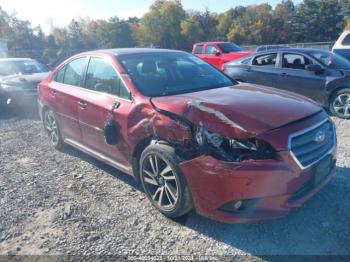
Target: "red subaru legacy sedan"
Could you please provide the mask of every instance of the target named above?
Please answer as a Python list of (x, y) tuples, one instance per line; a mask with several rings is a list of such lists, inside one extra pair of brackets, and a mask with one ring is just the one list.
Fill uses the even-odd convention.
[(202, 60), (186, 52), (154, 49), (115, 49), (83, 53), (70, 58), (55, 69), (39, 86), (39, 108), (45, 129), (53, 146), (59, 149), (67, 144), (99, 159), (134, 177), (141, 183), (148, 198), (159, 211), (172, 218), (186, 214), (194, 208), (201, 215), (224, 222), (237, 223), (258, 221), (283, 217), (292, 209), (300, 206), (329, 182), (335, 174), (336, 150), (336, 135), (334, 125), (323, 110), (313, 102), (299, 95), (261, 86), (236, 83)]

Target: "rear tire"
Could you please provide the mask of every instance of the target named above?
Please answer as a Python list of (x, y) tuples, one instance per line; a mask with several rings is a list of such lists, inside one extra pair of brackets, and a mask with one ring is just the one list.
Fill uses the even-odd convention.
[(54, 113), (52, 110), (48, 109), (43, 114), (43, 121), (44, 127), (48, 135), (50, 142), (50, 143), (54, 148), (59, 149), (59, 150), (64, 148), (65, 144), (61, 135), (61, 133), (59, 129), (59, 126)]
[(173, 147), (163, 144), (156, 144), (152, 145), (149, 145), (143, 152), (140, 159), (140, 178), (142, 186), (148, 198), (156, 209), (169, 218), (176, 218), (184, 215), (190, 212), (193, 208), (193, 203), (191, 195), (184, 176), (179, 166), (179, 160)]
[(344, 119), (350, 119), (350, 90), (349, 88), (345, 88), (337, 91), (331, 96), (329, 108), (333, 116), (335, 116)]

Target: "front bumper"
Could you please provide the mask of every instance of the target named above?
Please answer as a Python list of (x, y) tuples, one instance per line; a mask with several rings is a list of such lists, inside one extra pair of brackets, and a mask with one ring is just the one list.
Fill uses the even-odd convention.
[[(185, 175), (190, 188), (197, 212), (202, 215), (215, 220), (228, 223), (243, 223), (274, 219), (280, 218), (286, 215), (294, 208), (300, 207), (307, 200), (324, 187), (335, 175), (335, 153), (331, 154), (332, 161), (330, 170), (326, 177), (317, 185), (313, 186), (311, 184), (315, 171), (312, 167), (306, 170), (300, 172), (289, 167), (281, 161), (247, 161), (243, 163), (227, 163), (217, 160), (210, 156), (203, 156), (181, 164), (181, 168)], [(227, 203), (237, 200), (252, 200), (256, 200), (256, 205), (247, 210), (239, 212), (231, 212), (220, 210), (221, 207)], [(299, 196), (295, 197), (298, 192), (308, 186)], [(289, 155), (288, 151), (280, 154)]]
[(36, 90), (33, 90), (29, 89), (31, 90), (11, 91), (4, 91), (0, 92), (0, 105), (3, 106), (8, 106), (15, 105), (21, 107), (27, 107), (36, 106), (37, 100), (37, 94)]
[[(336, 164), (336, 148), (326, 155), (319, 161), (307, 169), (302, 169), (295, 161), (289, 151), (283, 150), (278, 152), (278, 160), (250, 160), (237, 163), (220, 161), (211, 156), (201, 156), (186, 162), (181, 163), (180, 167), (185, 176), (193, 198), (197, 213), (212, 219), (228, 223), (247, 223), (280, 218), (286, 216), (292, 209), (301, 207), (303, 203), (319, 191), (335, 176)], [(303, 129), (320, 120), (320, 115), (313, 119), (283, 128), (267, 135), (275, 138), (275, 149), (278, 143), (282, 147), (282, 141), (288, 141), (288, 136), (299, 129)], [(227, 210), (226, 206), (235, 201), (242, 201), (250, 204), (242, 210)], [(325, 168), (324, 162), (328, 163)]]

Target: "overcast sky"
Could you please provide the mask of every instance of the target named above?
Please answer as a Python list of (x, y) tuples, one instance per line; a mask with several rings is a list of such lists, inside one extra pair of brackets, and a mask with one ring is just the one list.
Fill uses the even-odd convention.
[[(117, 16), (121, 18), (134, 17), (134, 16), (141, 17), (155, 0), (54, 0), (1, 0), (0, 5), (4, 10), (10, 13), (16, 13), (19, 18), (29, 20), (34, 26), (41, 25), (45, 32), (49, 32), (50, 25), (51, 20), (55, 26), (64, 26), (68, 24), (71, 19), (76, 19), (80, 17), (103, 18), (105, 19), (113, 16)], [(267, 2), (273, 6), (282, 0), (193, 0), (181, 0), (185, 9), (193, 9), (202, 11), (207, 8), (211, 11), (216, 12), (221, 12), (237, 5), (244, 5), (257, 4)], [(302, 0), (296, 0), (293, 2), (299, 2)]]

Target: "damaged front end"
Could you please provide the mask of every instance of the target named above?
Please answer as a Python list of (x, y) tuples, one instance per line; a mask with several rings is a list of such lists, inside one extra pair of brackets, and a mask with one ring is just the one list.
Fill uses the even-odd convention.
[[(185, 176), (190, 189), (197, 212), (202, 215), (219, 221), (232, 223), (249, 222), (280, 218), (288, 214), (292, 207), (287, 204), (293, 193), (314, 176), (313, 169), (300, 170), (288, 150), (288, 138), (290, 134), (309, 126), (313, 125), (326, 117), (325, 113), (321, 111), (298, 120), (291, 119), (293, 125), (284, 122), (281, 116), (280, 121), (265, 119), (250, 119), (243, 125), (242, 116), (226, 109), (221, 111), (212, 105), (190, 101), (184, 106), (180, 104), (170, 108), (168, 100), (166, 104), (152, 103), (158, 114), (164, 116), (176, 125), (187, 127), (185, 143), (172, 142), (182, 160), (179, 166)], [(324, 182), (316, 187), (295, 205), (299, 205), (325, 185), (334, 175), (334, 166), (330, 174)], [(237, 118), (242, 121), (232, 121)], [(249, 124), (258, 122), (254, 126)]]
[[(256, 160), (277, 159), (277, 154), (271, 145), (264, 141), (256, 138), (250, 133), (240, 126), (229, 119), (221, 112), (207, 109), (199, 103), (196, 103), (196, 107), (203, 110), (200, 112), (196, 112), (196, 119), (205, 119), (214, 116), (215, 120), (210, 122), (206, 121), (204, 124), (201, 120), (195, 124), (187, 118), (165, 110), (157, 108), (157, 106), (152, 103), (156, 111), (160, 114), (168, 117), (180, 125), (186, 127), (187, 132), (186, 141), (181, 141), (180, 145), (176, 141), (172, 141), (174, 145), (178, 144), (177, 149), (180, 155), (185, 161), (203, 155), (210, 155), (221, 161), (236, 162), (241, 162), (247, 160)], [(206, 127), (210, 128), (210, 124), (218, 130), (218, 125), (221, 125), (227, 129), (233, 129), (233, 133), (238, 135), (235, 137), (231, 137), (226, 135), (222, 135), (215, 132), (209, 131)], [(184, 114), (186, 116), (193, 115), (193, 110), (190, 108), (193, 102)], [(229, 132), (223, 132), (227, 134)]]
[(194, 135), (195, 140), (197, 143), (201, 152), (204, 154), (212, 155), (219, 160), (225, 161), (236, 162), (241, 162), (245, 160), (257, 160), (272, 159), (276, 159), (276, 153), (272, 146), (266, 142), (255, 138), (245, 139), (238, 139), (225, 137), (215, 133), (209, 131), (204, 129), (204, 128), (200, 126), (195, 128)]

